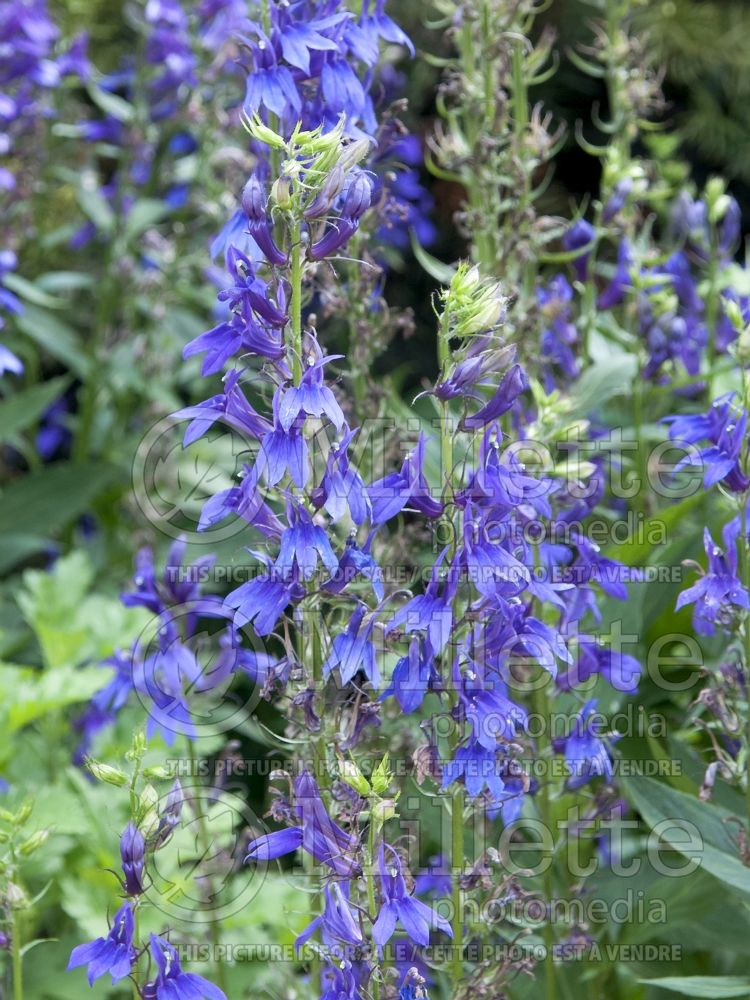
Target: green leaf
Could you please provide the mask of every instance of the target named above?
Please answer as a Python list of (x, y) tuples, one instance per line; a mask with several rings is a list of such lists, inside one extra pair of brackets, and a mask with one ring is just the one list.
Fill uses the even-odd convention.
[(687, 977), (669, 977), (639, 980), (640, 984), (650, 985), (669, 990), (688, 997), (707, 998), (711, 1000), (744, 996), (750, 992), (750, 978), (731, 976), (689, 976)]
[(23, 576), (23, 586), (16, 598), (24, 616), (33, 629), (41, 649), (45, 666), (49, 669), (102, 660), (111, 654), (117, 646), (128, 647), (146, 625), (150, 615), (144, 609), (124, 607), (118, 598), (98, 593), (90, 594), (94, 579), (94, 570), (86, 553), (77, 551), (58, 559), (51, 571), (27, 570)]
[(3, 279), (3, 284), (27, 302), (46, 308), (58, 308), (66, 303), (62, 300), (58, 299), (44, 291), (35, 284), (15, 273), (6, 273)]
[(2, 708), (0, 715), (4, 735), (11, 734), (52, 712), (71, 705), (87, 701), (109, 681), (108, 672), (95, 667), (77, 670), (73, 667), (61, 667), (55, 670), (43, 671), (9, 665), (0, 665), (0, 689)]
[(15, 324), (36, 343), (66, 365), (76, 374), (85, 379), (90, 372), (91, 362), (82, 345), (78, 333), (70, 326), (57, 317), (52, 315), (47, 311), (31, 305), (26, 308), (25, 312), (15, 318)]
[(126, 223), (124, 228), (125, 238), (130, 241), (141, 234), (151, 226), (162, 220), (165, 216), (169, 214), (170, 208), (165, 202), (154, 199), (141, 199), (136, 203), (128, 214)]
[[(627, 796), (652, 829), (663, 821), (682, 820), (697, 828), (702, 843), (698, 852), (700, 866), (737, 892), (750, 895), (750, 869), (743, 864), (739, 857), (739, 848), (733, 837), (733, 813), (713, 803), (703, 802), (654, 779), (642, 777), (622, 779)], [(677, 852), (689, 858), (694, 854), (695, 846), (686, 844), (686, 831), (684, 826), (668, 826), (660, 831), (661, 838)]]
[(52, 539), (43, 536), (32, 534), (20, 534), (13, 531), (5, 533), (0, 533), (0, 574), (6, 573), (18, 563), (30, 557), (49, 548), (52, 544)]
[(95, 277), (91, 274), (75, 271), (56, 271), (43, 274), (36, 281), (36, 286), (49, 293), (68, 292), (91, 287), (95, 284)]
[(55, 400), (63, 393), (69, 382), (68, 377), (59, 377), (16, 393), (0, 401), (0, 441), (6, 443), (16, 434), (24, 430), (35, 423), (48, 407)]
[(612, 356), (606, 360), (597, 361), (585, 370), (571, 391), (571, 406), (570, 415), (575, 416), (586, 416), (616, 395), (631, 393), (632, 382), (637, 369), (637, 358), (623, 352)]
[(115, 118), (119, 121), (127, 123), (133, 120), (135, 110), (129, 102), (119, 96), (101, 88), (92, 82), (87, 88), (88, 93), (92, 100), (101, 110)]
[(69, 463), (56, 463), (17, 479), (6, 488), (0, 497), (0, 534), (14, 532), (34, 536), (41, 526), (48, 532), (53, 533), (65, 527), (88, 509), (92, 501), (119, 478), (122, 474), (121, 470), (111, 465), (89, 463), (76, 465)]
[(53, 943), (58, 940), (55, 938), (38, 938), (40, 939), (35, 939), (25, 944), (21, 949), (21, 958), (25, 957), (30, 951), (39, 945)]
[(410, 239), (413, 253), (422, 267), (429, 275), (442, 284), (449, 284), (453, 277), (455, 272), (455, 268), (438, 260), (430, 254), (421, 246), (414, 230), (410, 229)]
[(81, 186), (77, 192), (77, 200), (82, 210), (99, 231), (110, 234), (114, 227), (115, 218), (113, 210), (106, 199), (98, 189)]

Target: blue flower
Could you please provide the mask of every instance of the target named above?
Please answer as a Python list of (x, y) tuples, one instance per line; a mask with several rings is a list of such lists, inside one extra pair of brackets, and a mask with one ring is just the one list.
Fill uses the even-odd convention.
[(350, 878), (359, 874), (360, 870), (355, 858), (357, 839), (340, 828), (329, 815), (321, 798), (317, 784), (310, 774), (305, 771), (294, 782), (295, 800), (293, 805), (300, 824), (287, 829), (262, 836), (249, 843), (247, 858), (257, 861), (266, 861), (292, 852), (301, 847), (319, 863), (328, 865), (339, 876)]
[[(464, 542), (457, 552), (457, 564), (466, 570), (468, 580), (481, 595), (488, 596), (499, 594), (507, 597), (516, 596), (530, 584), (531, 576), (529, 569), (513, 555), (504, 548), (501, 542), (494, 541), (488, 536), (493, 529), (482, 520), (480, 512), (467, 503), (464, 521)], [(495, 525), (493, 530), (498, 530), (499, 526)]]
[(335, 668), (339, 669), (342, 684), (347, 684), (361, 668), (369, 680), (376, 689), (380, 684), (380, 676), (376, 659), (376, 652), (371, 640), (373, 630), (375, 623), (375, 615), (371, 615), (365, 622), (364, 617), (367, 610), (366, 606), (359, 606), (354, 612), (345, 630), (334, 637), (329, 655), (323, 667), (324, 676), (328, 677)]
[(152, 933), (150, 937), (150, 951), (157, 968), (157, 977), (145, 985), (143, 989), (144, 1000), (228, 1000), (223, 991), (198, 974), (183, 972), (177, 951), (170, 943), (163, 938)]
[(371, 546), (375, 531), (373, 529), (362, 548), (357, 545), (356, 536), (353, 532), (348, 538), (336, 571), (329, 580), (324, 583), (323, 588), (332, 593), (341, 593), (359, 574), (369, 580), (376, 598), (380, 603), (384, 595), (381, 570), (371, 553)]
[(317, 341), (311, 340), (311, 352), (307, 359), (307, 366), (298, 386), (292, 386), (284, 390), (281, 396), (278, 411), (279, 423), (286, 433), (303, 415), (319, 418), (326, 416), (339, 433), (346, 422), (344, 416), (332, 390), (324, 384), (323, 369), (326, 364), (341, 357), (341, 355), (323, 357)]
[(434, 564), (430, 581), (424, 593), (414, 597), (398, 610), (389, 623), (386, 630), (387, 635), (399, 628), (406, 634), (416, 631), (424, 632), (433, 650), (438, 654), (442, 651), (450, 639), (453, 622), (452, 602), (458, 585), (458, 572), (454, 566), (449, 567), (445, 581), (441, 589), (440, 569), (447, 550), (444, 550)]
[(514, 364), (504, 375), (498, 387), (489, 402), (476, 413), (463, 418), (460, 425), (462, 430), (474, 430), (496, 420), (510, 409), (520, 395), (528, 390), (529, 386), (528, 378), (520, 364)]
[(610, 282), (597, 298), (597, 307), (602, 310), (611, 309), (622, 302), (628, 289), (632, 287), (632, 280), (630, 274), (633, 263), (630, 245), (627, 239), (623, 237), (619, 246), (616, 267)]
[(320, 929), (323, 942), (327, 947), (332, 948), (339, 942), (360, 946), (364, 940), (357, 911), (353, 908), (349, 900), (349, 882), (335, 883), (325, 886), (323, 891), (324, 905), (322, 914), (313, 920), (308, 926), (295, 940), (295, 947), (298, 951)]
[(466, 790), (470, 797), (475, 798), (480, 795), (486, 786), (493, 801), (500, 801), (505, 791), (505, 783), (502, 776), (503, 768), (499, 761), (496, 749), (488, 749), (480, 744), (478, 740), (471, 738), (463, 745), (457, 748), (454, 754), (453, 760), (444, 762), (442, 770), (442, 788), (447, 788), (455, 781), (463, 779)]
[(297, 573), (305, 580), (309, 580), (315, 573), (320, 561), (330, 574), (338, 570), (338, 561), (324, 528), (313, 523), (310, 513), (297, 501), (290, 497), (287, 501), (287, 518), (290, 526), (282, 533), (280, 548), (274, 567), (277, 573), (286, 577)]
[(566, 252), (575, 253), (572, 264), (577, 280), (584, 283), (588, 276), (588, 266), (591, 249), (596, 237), (596, 231), (592, 225), (583, 219), (577, 219), (568, 229), (562, 239), (562, 245)]
[(237, 629), (251, 623), (259, 636), (269, 635), (273, 630), (280, 616), (291, 601), (301, 599), (305, 592), (295, 575), (289, 577), (279, 574), (269, 561), (259, 556), (266, 564), (267, 572), (242, 584), (228, 595), (225, 600), (226, 609), (234, 609), (233, 621)]
[(428, 690), (437, 691), (442, 690), (442, 682), (434, 661), (434, 655), (428, 642), (414, 635), (410, 642), (408, 653), (396, 662), (389, 687), (381, 694), (381, 700), (394, 695), (403, 711), (409, 713), (416, 711), (420, 706)]
[(131, 822), (126, 827), (120, 839), (120, 851), (122, 867), (124, 878), (123, 884), (125, 892), (130, 896), (136, 896), (144, 893), (145, 843), (143, 835), (137, 827)]
[(471, 738), (486, 750), (493, 751), (498, 748), (498, 741), (511, 741), (525, 728), (528, 716), (525, 709), (510, 699), (506, 684), (497, 676), (493, 676), (476, 662), (470, 661), (469, 668), (461, 673), (457, 660), (453, 668), (454, 687), (459, 697), (459, 703), (471, 731)]
[(590, 699), (581, 709), (575, 718), (570, 734), (564, 740), (564, 756), (569, 771), (568, 786), (572, 789), (579, 788), (594, 777), (601, 776), (611, 780), (613, 773), (611, 756), (607, 744), (593, 731), (596, 718), (597, 699)]
[(617, 183), (612, 193), (603, 208), (602, 216), (602, 220), (605, 224), (611, 222), (615, 217), (621, 211), (630, 195), (633, 187), (633, 182), (631, 178), (625, 177)]
[(259, 415), (247, 400), (239, 383), (241, 372), (232, 369), (224, 378), (224, 391), (194, 406), (187, 407), (175, 412), (172, 416), (175, 420), (190, 419), (183, 440), (183, 447), (187, 447), (205, 434), (218, 420), (242, 434), (252, 439), (258, 439), (271, 429), (271, 424), (266, 418)]
[(576, 663), (564, 674), (558, 675), (555, 682), (563, 690), (569, 690), (573, 687), (583, 683), (595, 674), (601, 675), (615, 690), (631, 694), (637, 692), (642, 669), (640, 662), (632, 655), (601, 645), (595, 636), (579, 634), (578, 639), (578, 657)]
[[(541, 361), (547, 368), (556, 367), (566, 379), (573, 380), (578, 377), (580, 370), (574, 349), (578, 342), (577, 330), (571, 319), (571, 304), (573, 296), (573, 290), (564, 275), (558, 274), (545, 285), (537, 289), (536, 295), (543, 323), (541, 339)], [(554, 380), (551, 371), (547, 373), (545, 381), (548, 391), (554, 387)]]
[(257, 463), (257, 472), (263, 473), (269, 486), (273, 486), (279, 483), (288, 471), (293, 483), (300, 488), (304, 488), (310, 473), (308, 448), (301, 426), (304, 421), (296, 420), (286, 431), (281, 423), (280, 412), (282, 390), (280, 386), (274, 394), (273, 405), (274, 427), (263, 437)]
[[(401, 860), (393, 847), (381, 842), (378, 859), (382, 899), (382, 904), (377, 918), (372, 928), (372, 937), (376, 944), (381, 948), (390, 940), (399, 922), (413, 943), (423, 946), (428, 946), (430, 928), (437, 928), (452, 938), (453, 932), (449, 922), (432, 908), (414, 897), (408, 894), (402, 871)], [(388, 852), (388, 862), (385, 856), (386, 848)]]
[(270, 264), (283, 267), (288, 261), (288, 255), (281, 251), (274, 240), (272, 220), (267, 210), (267, 199), (263, 182), (257, 174), (253, 174), (244, 186), (241, 197), (241, 205), (248, 219), (248, 230), (253, 239), (263, 253)]
[(361, 217), (370, 205), (372, 198), (372, 182), (368, 174), (361, 170), (351, 170), (342, 196), (343, 200), (338, 217), (330, 223), (321, 237), (309, 247), (309, 255), (312, 260), (320, 260), (335, 253), (345, 245), (358, 227)]
[(90, 986), (101, 976), (109, 971), (113, 985), (129, 975), (136, 956), (133, 940), (134, 934), (134, 917), (131, 902), (125, 902), (115, 914), (111, 930), (106, 938), (101, 937), (92, 942), (80, 945), (73, 949), (67, 967), (68, 971), (85, 964), (88, 965), (87, 977)]
[(734, 403), (734, 393), (728, 393), (714, 401), (708, 413), (695, 415), (666, 417), (664, 421), (670, 424), (669, 436), (671, 440), (693, 444), (703, 439), (708, 439), (711, 445), (698, 451), (692, 450), (677, 464), (675, 472), (687, 466), (698, 466), (704, 468), (704, 485), (706, 489), (721, 481), (730, 491), (742, 493), (750, 487), (750, 480), (743, 471), (743, 460), (746, 454), (745, 433), (747, 426), (747, 412)]
[(724, 552), (714, 541), (708, 528), (704, 529), (704, 544), (708, 562), (707, 572), (693, 585), (679, 595), (676, 606), (677, 610), (690, 604), (694, 604), (693, 623), (697, 633), (708, 635), (714, 634), (716, 626), (727, 628), (734, 619), (737, 609), (750, 610), (750, 598), (746, 589), (738, 577), (737, 541), (741, 531), (740, 517), (736, 517), (726, 524), (723, 531)]
[(380, 525), (398, 515), (407, 505), (432, 518), (440, 517), (444, 506), (431, 496), (431, 490), (426, 480), (423, 470), (426, 442), (425, 436), (421, 432), (416, 447), (407, 456), (399, 473), (390, 474), (370, 485), (368, 491), (372, 504), (372, 524)]
[(346, 431), (342, 439), (331, 445), (326, 462), (326, 469), (319, 488), (313, 494), (312, 499), (316, 506), (324, 508), (334, 522), (340, 520), (348, 510), (354, 524), (360, 525), (371, 516), (371, 502), (360, 474), (349, 462), (348, 449), (357, 431)]

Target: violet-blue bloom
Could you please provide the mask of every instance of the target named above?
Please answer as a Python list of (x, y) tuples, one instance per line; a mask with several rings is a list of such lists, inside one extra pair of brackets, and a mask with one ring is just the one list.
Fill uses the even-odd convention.
[(380, 684), (380, 676), (377, 664), (376, 651), (372, 641), (372, 635), (375, 622), (375, 615), (370, 615), (365, 621), (365, 615), (368, 609), (364, 606), (359, 606), (353, 613), (345, 630), (334, 637), (329, 655), (323, 666), (324, 677), (328, 677), (335, 668), (339, 669), (342, 684), (347, 684), (361, 668), (376, 689)]
[(708, 562), (707, 572), (694, 584), (679, 595), (676, 606), (677, 610), (691, 604), (695, 605), (693, 613), (693, 624), (697, 632), (706, 635), (713, 635), (717, 627), (727, 628), (735, 618), (738, 610), (750, 610), (750, 596), (738, 576), (737, 542), (741, 531), (741, 518), (735, 517), (724, 526), (723, 532), (724, 552), (714, 541), (708, 528), (704, 529), (704, 544)]
[(177, 950), (165, 939), (152, 933), (150, 937), (150, 951), (157, 969), (157, 977), (143, 987), (143, 997), (147, 1000), (228, 1000), (223, 991), (203, 977), (196, 974), (183, 971)]
[[(390, 940), (399, 922), (414, 943), (423, 946), (429, 945), (430, 928), (434, 928), (442, 931), (452, 938), (454, 934), (449, 922), (433, 908), (408, 894), (402, 871), (401, 860), (393, 847), (381, 842), (378, 859), (382, 899), (382, 904), (377, 918), (372, 929), (373, 940), (381, 948)], [(386, 860), (386, 849), (389, 855)]]
[(330, 574), (335, 573), (338, 567), (338, 561), (324, 528), (314, 523), (310, 514), (303, 505), (289, 496), (287, 503), (287, 518), (289, 526), (282, 534), (279, 553), (274, 564), (275, 572), (287, 576), (297, 573), (306, 581), (314, 575), (320, 561)]
[(296, 419), (286, 431), (281, 423), (280, 410), (283, 391), (280, 386), (273, 395), (273, 429), (264, 435), (261, 442), (261, 447), (257, 462), (257, 471), (264, 475), (269, 486), (276, 486), (288, 472), (294, 484), (300, 488), (304, 488), (310, 475), (308, 447), (302, 429), (304, 419)]
[(584, 219), (577, 219), (568, 229), (562, 239), (562, 244), (565, 251), (576, 254), (571, 262), (577, 281), (586, 282), (588, 275), (588, 266), (591, 249), (596, 237), (596, 229)]
[(322, 506), (334, 522), (340, 520), (348, 511), (354, 524), (360, 525), (370, 518), (372, 511), (370, 499), (363, 481), (358, 471), (349, 461), (348, 449), (357, 431), (350, 431), (347, 428), (341, 440), (333, 443), (330, 448), (326, 462), (326, 469), (318, 489), (313, 492), (312, 499), (316, 507)]
[(127, 825), (120, 838), (120, 847), (121, 863), (124, 876), (123, 884), (125, 892), (130, 896), (138, 896), (144, 892), (145, 842), (143, 835), (132, 822)]
[(348, 879), (358, 874), (360, 869), (354, 857), (357, 845), (357, 838), (345, 832), (329, 815), (320, 796), (317, 784), (306, 770), (294, 782), (295, 799), (294, 806), (299, 825), (257, 838), (249, 844), (247, 858), (258, 861), (270, 860), (292, 852), (301, 847), (318, 862), (332, 868), (335, 873)]
[(504, 375), (498, 387), (489, 402), (476, 413), (463, 418), (460, 425), (462, 430), (475, 430), (496, 420), (510, 409), (521, 394), (528, 390), (529, 384), (526, 374), (520, 364), (514, 364)]
[(675, 471), (688, 466), (702, 467), (704, 471), (704, 485), (706, 489), (721, 481), (729, 490), (742, 494), (750, 485), (750, 479), (745, 474), (742, 467), (746, 452), (745, 433), (748, 419), (746, 410), (734, 402), (735, 393), (728, 393), (714, 401), (709, 412), (703, 414), (664, 418), (670, 425), (669, 436), (671, 440), (692, 444), (703, 439), (709, 439), (710, 445), (698, 451), (692, 449), (677, 465)]
[(284, 431), (288, 432), (294, 424), (304, 416), (311, 416), (320, 419), (325, 415), (339, 433), (346, 422), (344, 416), (332, 390), (324, 383), (324, 366), (342, 355), (323, 357), (317, 342), (313, 340), (311, 352), (307, 360), (307, 366), (298, 385), (286, 388), (281, 395), (278, 411), (279, 422)]
[(333, 949), (340, 942), (353, 945), (361, 945), (364, 939), (360, 925), (358, 912), (352, 906), (349, 900), (349, 882), (334, 882), (324, 887), (323, 894), (323, 912), (309, 924), (305, 930), (296, 937), (295, 948), (298, 952), (316, 932), (320, 930), (323, 943)]
[(434, 498), (423, 471), (426, 443), (426, 438), (421, 432), (416, 447), (407, 456), (399, 473), (392, 473), (373, 483), (367, 488), (372, 505), (372, 522), (376, 525), (382, 524), (396, 516), (407, 506), (415, 509), (431, 518), (440, 517), (443, 511), (443, 505)]
[(416, 636), (412, 636), (407, 654), (399, 659), (393, 670), (390, 685), (381, 695), (381, 701), (390, 696), (394, 696), (405, 713), (411, 713), (419, 708), (428, 690), (437, 691), (442, 690), (442, 682), (434, 660), (434, 655), (427, 641)]
[(572, 789), (579, 788), (597, 775), (610, 779), (613, 774), (611, 754), (604, 740), (594, 732), (594, 721), (597, 717), (597, 699), (590, 699), (581, 709), (575, 718), (570, 734), (564, 740), (564, 752), (566, 764), (570, 775), (566, 784)]
[(136, 953), (133, 941), (135, 929), (133, 912), (131, 903), (126, 901), (115, 914), (111, 928), (107, 936), (98, 938), (92, 942), (79, 945), (73, 949), (67, 967), (68, 971), (85, 964), (88, 965), (87, 976), (89, 985), (93, 986), (94, 981), (109, 972), (113, 985), (130, 975), (131, 969), (136, 957)]
[(417, 631), (424, 632), (433, 650), (438, 654), (444, 649), (450, 638), (453, 622), (453, 614), (452, 603), (458, 586), (459, 574), (457, 567), (453, 565), (448, 567), (445, 580), (441, 585), (441, 566), (447, 551), (443, 550), (433, 566), (430, 581), (424, 593), (414, 597), (396, 612), (386, 628), (386, 636), (398, 628), (408, 634)]

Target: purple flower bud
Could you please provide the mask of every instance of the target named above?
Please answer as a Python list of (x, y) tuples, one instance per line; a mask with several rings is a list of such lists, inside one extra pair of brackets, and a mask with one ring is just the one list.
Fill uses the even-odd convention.
[(327, 177), (321, 189), (303, 212), (304, 219), (313, 219), (322, 217), (330, 212), (335, 201), (343, 188), (345, 177), (344, 171), (340, 164), (336, 164)]
[(368, 175), (363, 171), (357, 171), (347, 189), (341, 212), (343, 218), (358, 220), (370, 206), (372, 197), (372, 184)]
[(351, 180), (345, 193), (339, 219), (330, 226), (319, 240), (310, 246), (309, 255), (312, 260), (319, 260), (330, 255), (345, 245), (358, 226), (361, 217), (370, 205), (372, 197), (372, 184), (368, 175), (363, 171), (357, 171)]
[(606, 203), (603, 210), (602, 217), (604, 223), (610, 222), (623, 208), (631, 192), (633, 184), (632, 179), (626, 177), (617, 183), (611, 196)]
[(168, 794), (164, 808), (161, 814), (159, 824), (155, 838), (154, 849), (164, 846), (169, 839), (173, 830), (178, 826), (185, 799), (183, 790), (180, 781), (176, 778)]
[(584, 282), (588, 276), (588, 264), (591, 251), (584, 249), (594, 242), (596, 234), (594, 227), (585, 220), (579, 219), (570, 226), (562, 239), (562, 245), (567, 252), (582, 251), (573, 258), (572, 264), (576, 277), (579, 281)]
[(243, 210), (251, 222), (267, 221), (266, 196), (263, 184), (257, 175), (253, 174), (246, 183), (243, 189), (241, 197), (241, 203)]
[(358, 227), (358, 222), (350, 219), (341, 218), (327, 230), (323, 237), (310, 247), (309, 256), (312, 260), (320, 260), (334, 253), (347, 243), (349, 239)]
[(497, 419), (511, 408), (517, 397), (527, 390), (529, 386), (528, 378), (520, 364), (515, 363), (505, 374), (492, 399), (477, 413), (472, 416), (464, 418), (461, 425), (464, 430), (477, 428)]
[(266, 208), (267, 202), (264, 185), (254, 173), (247, 182), (242, 192), (241, 201), (242, 208), (249, 220), (249, 232), (269, 262), (277, 266), (284, 266), (288, 261), (288, 255), (283, 253), (276, 244), (273, 235), (271, 221)]
[(137, 896), (143, 893), (144, 889), (143, 881), (145, 856), (145, 842), (142, 834), (132, 822), (126, 827), (120, 839), (120, 850), (124, 880), (123, 884), (126, 892), (129, 896)]

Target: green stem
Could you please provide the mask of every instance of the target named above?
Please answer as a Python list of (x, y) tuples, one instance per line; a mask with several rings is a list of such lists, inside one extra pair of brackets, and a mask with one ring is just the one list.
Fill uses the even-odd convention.
[(713, 387), (715, 371), (716, 341), (719, 306), (719, 295), (717, 257), (715, 243), (713, 239), (708, 274), (708, 290), (706, 300), (706, 324), (708, 340), (707, 347), (707, 362), (706, 389), (709, 402), (713, 399)]
[(22, 962), (19, 924), (16, 911), (12, 907), (10, 911), (11, 919), (11, 942), (12, 964), (13, 994), (14, 1000), (23, 1000)]
[[(554, 959), (554, 930), (550, 919), (546, 919), (544, 927), (544, 939), (546, 952), (545, 965), (545, 1000), (556, 1000), (556, 989)], [(535, 692), (534, 700), (536, 713), (544, 720), (538, 744), (539, 756), (549, 758), (548, 752), (550, 748), (549, 731), (549, 709), (546, 683)], [(542, 823), (549, 833), (553, 841), (553, 856), (554, 854), (554, 829), (552, 817), (549, 776), (542, 776), (539, 789), (539, 810)], [(550, 905), (553, 901), (554, 889), (552, 863), (545, 870), (543, 878), (545, 902)]]
[[(133, 914), (134, 928), (133, 941), (134, 947), (139, 950), (138, 908), (137, 901), (133, 909)], [(132, 991), (134, 1000), (140, 1000), (140, 991), (138, 983), (137, 964), (131, 974)]]
[(452, 995), (456, 996), (460, 988), (463, 976), (464, 928), (463, 898), (460, 880), (464, 865), (464, 787), (457, 782), (453, 786), (451, 805), (451, 856), (453, 932), (451, 969)]
[[(750, 499), (747, 493), (741, 495), (741, 519), (742, 531), (740, 553), (742, 572), (742, 578), (746, 589), (750, 590), (750, 539), (748, 539), (748, 522), (747, 509)], [(743, 625), (744, 663), (744, 670), (746, 682), (746, 691), (750, 692), (750, 613), (745, 618)], [(747, 749), (746, 772), (746, 805), (748, 824), (748, 831), (750, 835), (750, 707), (747, 713)], [(750, 701), (750, 693), (748, 697)]]
[[(209, 925), (213, 952), (213, 963), (217, 985), (226, 993), (226, 985), (223, 965), (219, 960), (221, 937), (221, 923), (219, 919), (210, 921)], [(209, 856), (212, 845), (210, 833), (207, 826), (203, 800), (202, 796), (195, 799), (195, 808), (201, 849), (204, 857)], [(196, 752), (192, 741), (188, 737), (187, 741), (189, 758), (191, 765), (191, 772), (194, 776), (198, 773)], [(207, 882), (211, 898), (216, 898), (213, 889), (213, 879), (208, 875)]]
[(296, 219), (292, 226), (291, 237), (292, 241), (291, 252), (291, 272), (290, 276), (291, 288), (290, 311), (290, 336), (288, 342), (294, 384), (299, 386), (302, 375), (302, 312), (301, 307), (302, 285), (301, 236), (300, 222)]
[[(366, 881), (367, 891), (368, 909), (371, 921), (376, 921), (376, 901), (374, 875), (375, 855), (375, 825), (373, 813), (374, 799), (370, 800), (370, 813), (368, 839), (368, 851)], [(380, 1000), (380, 983), (378, 979), (376, 970), (371, 980), (372, 994), (372, 1000)]]

